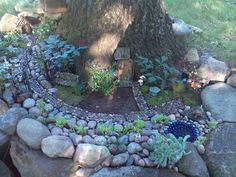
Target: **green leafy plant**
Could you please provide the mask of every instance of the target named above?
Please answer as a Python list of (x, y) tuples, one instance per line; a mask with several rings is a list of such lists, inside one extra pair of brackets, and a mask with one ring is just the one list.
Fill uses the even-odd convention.
[(47, 64), (47, 69), (51, 71), (53, 70), (58, 71), (70, 71), (74, 68), (75, 60), (76, 59), (80, 56), (80, 52), (78, 51), (82, 48), (76, 48), (75, 46), (68, 44), (64, 41), (60, 39), (59, 35), (50, 35), (49, 37), (45, 39), (41, 42), (39, 44), (41, 48), (44, 59)]
[(210, 120), (212, 121), (208, 121), (207, 123), (210, 129), (215, 129), (217, 126), (218, 122), (215, 120)]
[(36, 26), (34, 26), (33, 31), (32, 33), (37, 37), (39, 41), (40, 41), (46, 38), (50, 35), (53, 34), (54, 30), (55, 31), (57, 23), (56, 22), (56, 21), (51, 20), (47, 18), (46, 17), (43, 21), (43, 22)]
[(90, 87), (92, 91), (98, 91), (102, 93), (103, 95), (107, 96), (111, 94), (114, 89), (118, 86), (119, 82), (119, 81), (115, 79), (114, 74), (114, 72), (112, 68), (105, 70), (103, 70), (99, 69), (97, 65), (93, 65), (88, 69), (89, 77), (88, 86)]
[(134, 125), (134, 130), (138, 131), (145, 127), (145, 121), (140, 119), (139, 119), (135, 121), (134, 120), (133, 127)]
[(114, 126), (112, 124), (98, 123), (97, 128), (96, 126), (96, 131), (101, 134), (103, 135), (107, 135), (112, 134), (110, 133), (114, 130)]
[(138, 132), (143, 128), (145, 127), (145, 122), (144, 121), (139, 119), (139, 120), (134, 121), (132, 124), (129, 124), (124, 127), (124, 132), (125, 134), (129, 134), (134, 132)]
[(121, 126), (117, 127), (119, 126), (114, 126), (114, 131), (118, 133), (118, 134), (122, 134), (124, 130), (125, 129)]
[(46, 112), (45, 108), (46, 102), (42, 99), (40, 99), (37, 104), (37, 106), (39, 109), (41, 113), (45, 113)]
[(159, 85), (161, 89), (165, 89), (167, 86), (167, 82), (169, 82), (172, 84), (177, 82), (180, 75), (180, 72), (174, 68), (169, 66), (167, 63), (168, 58), (164, 56), (151, 60), (147, 58), (139, 56), (138, 57), (137, 55), (135, 60), (140, 69), (141, 74), (145, 76), (146, 78), (146, 84), (150, 85), (151, 86), (155, 85)]
[(18, 55), (20, 51), (18, 48), (23, 49), (21, 48), (26, 48), (26, 45), (24, 41), (18, 33), (14, 32), (10, 32), (3, 35), (2, 39), (0, 39), (0, 56), (7, 56), (9, 58), (14, 57)]
[(196, 144), (200, 144), (203, 145), (207, 139), (207, 137), (203, 136), (198, 136), (197, 140), (195, 142)]
[(59, 117), (61, 118), (57, 118), (55, 124), (55, 126), (61, 128), (65, 127), (65, 126), (67, 123), (67, 119), (63, 117)]
[(151, 122), (153, 123), (157, 123), (164, 124), (168, 123), (170, 120), (168, 116), (161, 114), (160, 115), (156, 115), (151, 118)]
[(186, 142), (189, 137), (189, 135), (188, 135), (183, 138), (181, 137), (177, 139), (174, 135), (170, 134), (169, 134), (166, 136), (159, 134), (161, 133), (156, 133), (152, 138), (154, 142), (154, 151), (150, 153), (150, 154), (149, 158), (154, 161), (155, 164), (162, 167), (166, 167), (169, 164), (173, 164), (180, 160), (182, 157), (184, 155), (189, 154), (185, 152), (185, 150)]
[(82, 126), (83, 125), (75, 125), (73, 128), (73, 130), (77, 133), (81, 135), (86, 135), (88, 130), (87, 128)]
[(149, 86), (145, 85), (141, 86), (140, 90), (143, 95), (147, 95), (149, 92)]

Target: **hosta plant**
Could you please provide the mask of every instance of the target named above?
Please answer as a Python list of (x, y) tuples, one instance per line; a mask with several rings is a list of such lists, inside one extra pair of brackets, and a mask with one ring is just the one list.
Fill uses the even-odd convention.
[(149, 158), (154, 161), (155, 164), (159, 167), (167, 167), (167, 165), (172, 164), (174, 164), (182, 158), (182, 156), (187, 154), (191, 152), (186, 153), (185, 150), (186, 142), (189, 137), (188, 135), (183, 138), (181, 137), (177, 139), (174, 135), (170, 134), (169, 134), (166, 136), (163, 135), (159, 133), (157, 133), (152, 137), (154, 144), (154, 151), (150, 153), (150, 154)]
[(169, 66), (167, 63), (168, 58), (164, 56), (160, 57), (161, 58), (156, 58), (152, 60), (149, 59), (141, 56), (136, 56), (135, 62), (136, 62), (140, 70), (141, 74), (145, 76), (146, 80), (145, 79), (145, 84), (147, 84), (151, 86), (157, 85), (160, 86), (161, 89), (165, 89), (167, 86), (168, 82), (172, 84), (175, 84), (180, 76), (180, 72), (174, 68)]
[(87, 47), (77, 48), (70, 44), (68, 44), (59, 37), (59, 35), (50, 35), (50, 36), (39, 44), (41, 48), (43, 56), (49, 70), (64, 71), (68, 71), (72, 69), (74, 67), (75, 61), (80, 55), (79, 49), (86, 48)]

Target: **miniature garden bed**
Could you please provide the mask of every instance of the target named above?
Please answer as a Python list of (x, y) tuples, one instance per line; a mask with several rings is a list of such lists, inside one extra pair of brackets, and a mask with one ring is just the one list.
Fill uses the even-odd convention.
[(120, 114), (125, 114), (131, 112), (136, 112), (140, 111), (135, 100), (133, 94), (132, 88), (125, 88), (117, 87), (119, 88), (115, 89), (111, 95), (107, 96), (102, 95), (100, 92), (93, 92), (87, 95), (80, 103), (80, 107), (91, 112), (100, 113)]

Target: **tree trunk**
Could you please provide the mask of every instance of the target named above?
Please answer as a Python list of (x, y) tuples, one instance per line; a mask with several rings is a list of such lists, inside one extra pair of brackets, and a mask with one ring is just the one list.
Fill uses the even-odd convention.
[(163, 6), (162, 0), (70, 0), (67, 13), (65, 14), (58, 27), (57, 31), (71, 42), (80, 43), (80, 40), (86, 40), (89, 45), (88, 56), (95, 62), (99, 64), (103, 68), (110, 66), (115, 49), (119, 46), (124, 47), (130, 47), (132, 59), (136, 54), (152, 58), (157, 57), (162, 55), (166, 55), (173, 59), (178, 59), (182, 57), (183, 48), (181, 44), (177, 39), (172, 30), (172, 23)]

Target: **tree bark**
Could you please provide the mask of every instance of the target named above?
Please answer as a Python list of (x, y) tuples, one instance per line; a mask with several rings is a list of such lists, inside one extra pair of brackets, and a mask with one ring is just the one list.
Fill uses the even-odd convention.
[(183, 47), (174, 34), (172, 30), (172, 23), (163, 6), (162, 0), (70, 0), (67, 13), (65, 14), (58, 27), (57, 31), (71, 42), (77, 43), (81, 40), (86, 40), (89, 45), (88, 55), (94, 62), (99, 64), (103, 68), (110, 66), (115, 49), (119, 46), (124, 47), (130, 47), (132, 59), (136, 54), (152, 58), (163, 55), (168, 56), (172, 59), (178, 59), (182, 57), (183, 51)]

